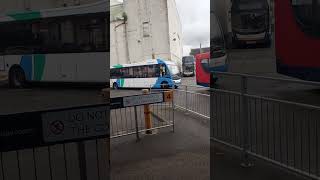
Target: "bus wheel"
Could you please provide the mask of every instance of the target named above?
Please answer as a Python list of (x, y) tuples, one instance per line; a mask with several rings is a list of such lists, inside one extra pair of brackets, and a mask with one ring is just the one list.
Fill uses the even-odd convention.
[(161, 85), (161, 89), (168, 89), (169, 87), (169, 86), (167, 82), (162, 82)]
[(26, 82), (25, 74), (22, 68), (20, 67), (14, 67), (10, 70), (9, 77), (9, 83), (10, 87), (15, 88), (23, 88), (25, 86)]
[(119, 89), (118, 84), (117, 83), (113, 83), (113, 89)]

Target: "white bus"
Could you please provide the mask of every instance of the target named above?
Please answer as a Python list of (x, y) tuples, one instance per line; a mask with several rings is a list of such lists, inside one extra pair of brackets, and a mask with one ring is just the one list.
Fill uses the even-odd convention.
[(44, 10), (36, 11), (29, 11), (0, 15), (0, 75), (5, 76), (9, 81), (10, 87), (22, 87), (28, 82), (75, 82), (98, 83), (107, 83), (109, 79), (109, 32), (110, 23), (109, 22), (108, 0), (105, 0), (95, 3), (83, 5)]
[(181, 81), (181, 75), (178, 66), (174, 62), (158, 59), (148, 60), (143, 62), (131, 64), (117, 65), (110, 68), (110, 72), (111, 78), (110, 83), (110, 87), (113, 87), (114, 89), (123, 88), (164, 88), (162, 89), (169, 88), (177, 88)]

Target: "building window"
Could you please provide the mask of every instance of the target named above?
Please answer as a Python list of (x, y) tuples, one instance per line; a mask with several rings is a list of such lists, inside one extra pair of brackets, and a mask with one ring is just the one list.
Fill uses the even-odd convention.
[(149, 22), (144, 22), (143, 25), (143, 37), (149, 37), (150, 35), (150, 26)]

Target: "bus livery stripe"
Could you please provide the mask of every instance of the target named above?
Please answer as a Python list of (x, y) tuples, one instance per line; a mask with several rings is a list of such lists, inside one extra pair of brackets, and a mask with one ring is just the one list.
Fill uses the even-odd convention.
[(124, 87), (124, 79), (117, 79), (117, 81), (116, 82), (119, 87)]
[(15, 20), (19, 21), (23, 20), (27, 20), (40, 19), (41, 17), (41, 13), (38, 11), (33, 11), (29, 12), (15, 13), (10, 13), (6, 15), (14, 19)]
[(45, 64), (45, 55), (41, 54), (37, 54), (39, 55), (34, 55), (34, 80), (37, 81), (41, 81), (43, 76)]
[(112, 67), (117, 68), (122, 68), (124, 66), (120, 65), (115, 65)]
[(20, 65), (23, 69), (26, 76), (27, 81), (28, 80), (32, 80), (32, 56), (30, 55), (25, 55), (21, 57)]

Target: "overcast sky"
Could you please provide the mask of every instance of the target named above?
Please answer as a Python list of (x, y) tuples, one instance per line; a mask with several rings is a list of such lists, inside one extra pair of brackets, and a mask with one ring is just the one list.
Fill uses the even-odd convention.
[(203, 47), (209, 46), (210, 38), (210, 0), (176, 0), (177, 6), (179, 13), (182, 25), (184, 51), (184, 55), (189, 55), (190, 49), (193, 48), (199, 48), (201, 42)]

